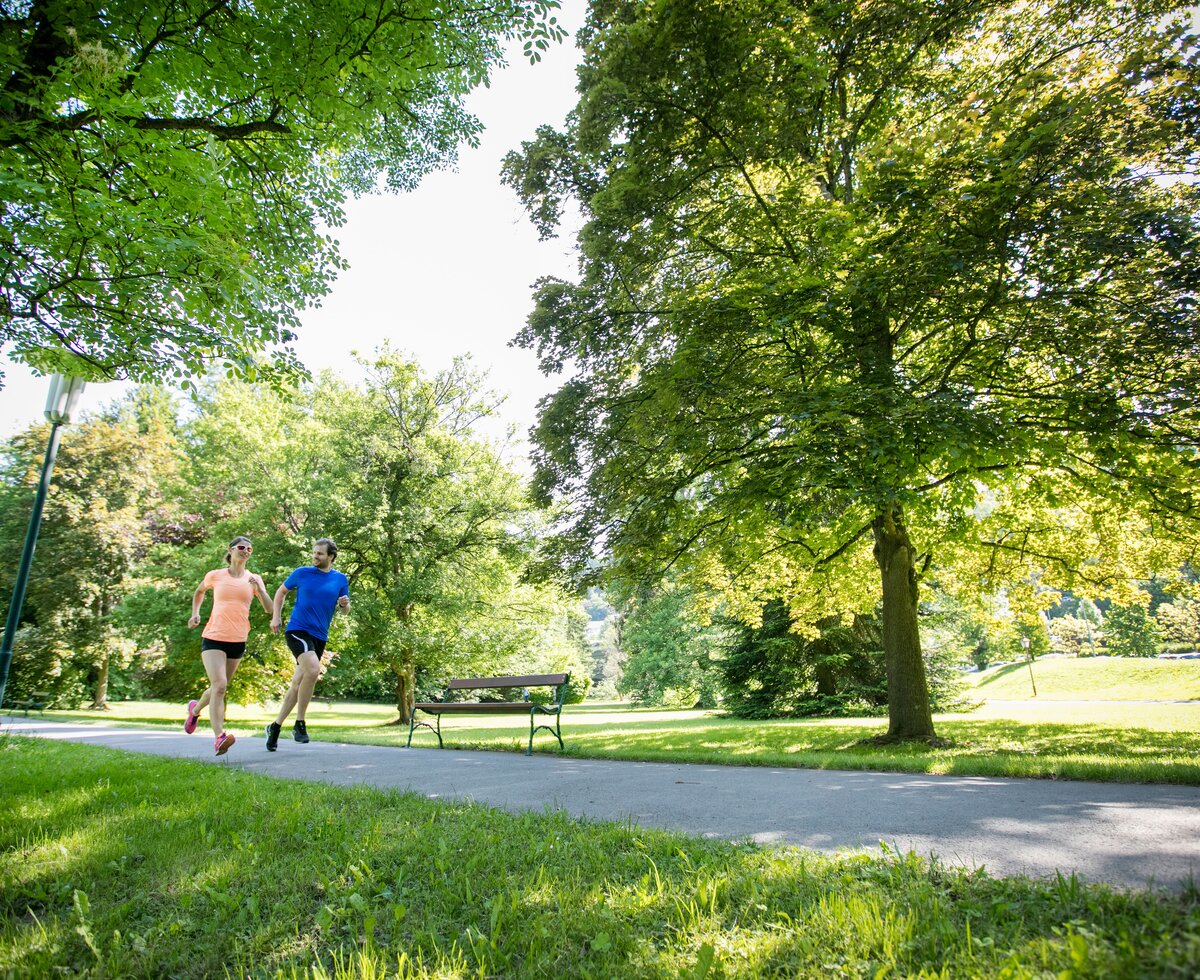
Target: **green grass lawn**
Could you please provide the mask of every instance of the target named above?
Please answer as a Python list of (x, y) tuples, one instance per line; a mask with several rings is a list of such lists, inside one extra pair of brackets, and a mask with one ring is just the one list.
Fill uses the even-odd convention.
[(1114, 891), (1065, 879), (1039, 884), (930, 864), (912, 855), (851, 854), (829, 857), (798, 849), (767, 849), (569, 818), (560, 813), (516, 814), (365, 788), (351, 790), (272, 779), (238, 769), (9, 736), (0, 744), (0, 976), (414, 978), (507, 977), (1043, 977), (1100, 978), (1183, 977), (1200, 975), (1200, 894)]
[[(936, 716), (936, 731), (951, 744), (935, 748), (922, 745), (876, 746), (866, 740), (887, 730), (884, 718), (739, 721), (715, 711), (642, 709), (619, 704), (570, 705), (564, 710), (563, 729), (568, 755), (593, 758), (889, 771), (943, 774), (1080, 779), (1200, 785), (1200, 700), (1187, 703), (1176, 699), (1200, 694), (1200, 662), (1086, 658), (1045, 660), (1034, 663), (1040, 697), (1029, 697), (1027, 667), (1023, 664), (995, 668), (976, 678), (980, 695), (987, 698), (975, 712)], [(317, 739), (399, 746), (407, 741), (408, 727), (394, 725), (396, 711), (387, 705), (313, 702), (308, 717), (310, 732)], [(448, 747), (524, 752), (529, 723), (514, 715), (506, 718), (457, 716), (443, 719), (443, 736)], [(153, 702), (118, 702), (109, 712), (46, 712), (48, 719), (180, 726), (184, 705)], [(277, 706), (229, 706), (229, 726), (240, 734), (259, 734)], [(553, 738), (539, 732), (534, 751), (559, 751)], [(413, 745), (436, 746), (433, 735), (419, 728)], [(1173, 699), (1153, 702), (1166, 693)], [(204, 718), (199, 732), (209, 732)]]
[[(1098, 657), (1094, 658), (1054, 658), (1037, 660), (1031, 665), (1039, 699), (1102, 700), (1200, 700), (1200, 660), (1171, 660)], [(1017, 663), (992, 668), (973, 676), (979, 695), (991, 699), (1033, 699), (1029, 665)]]
[[(877, 746), (862, 743), (887, 729), (882, 718), (783, 720), (746, 722), (720, 717), (719, 712), (647, 710), (609, 704), (568, 705), (562, 722), (568, 755), (593, 758), (889, 771), (945, 774), (1082, 779), (1200, 785), (1200, 704), (1029, 702), (987, 703), (973, 713), (936, 716), (937, 731), (952, 744), (934, 749), (923, 745)], [(382, 705), (314, 703), (308, 715), (310, 735), (319, 740), (404, 746), (409, 728), (388, 724), (397, 717), (394, 709)], [(526, 750), (528, 722), (514, 716), (499, 724), (494, 717), (445, 718), (442, 733), (448, 747), (513, 751)], [(111, 712), (47, 712), (46, 718), (181, 726), (183, 706), (143, 702), (116, 703)], [(228, 724), (235, 732), (258, 735), (275, 707), (231, 705)], [(554, 739), (539, 732), (534, 751), (558, 752)], [(436, 746), (435, 737), (419, 729), (413, 745)], [(206, 719), (199, 732), (207, 735)]]

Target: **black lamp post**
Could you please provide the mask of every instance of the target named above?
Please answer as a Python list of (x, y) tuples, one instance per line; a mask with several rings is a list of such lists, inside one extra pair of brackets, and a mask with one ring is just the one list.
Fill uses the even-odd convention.
[(69, 422), (85, 384), (84, 380), (55, 373), (51, 378), (51, 385), (44, 412), (46, 418), (52, 425), (39, 485), (29, 524), (0, 648), (0, 706), (2, 706), (11, 662), (15, 634), (19, 623), (42, 514), (60, 438), (60, 426)]

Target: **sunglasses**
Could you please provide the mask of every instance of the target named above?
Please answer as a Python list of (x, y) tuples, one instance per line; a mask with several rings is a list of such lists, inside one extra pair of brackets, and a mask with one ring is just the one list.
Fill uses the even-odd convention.
[(253, 548), (251, 545), (242, 544), (238, 544), (234, 546), (235, 550), (248, 553), (252, 552)]

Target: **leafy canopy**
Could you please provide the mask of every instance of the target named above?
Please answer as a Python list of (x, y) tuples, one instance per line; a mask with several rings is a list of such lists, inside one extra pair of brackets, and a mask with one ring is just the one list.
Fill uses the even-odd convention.
[(48, 371), (59, 369), (63, 351), (81, 356), (96, 376), (148, 379), (201, 373), (214, 362), (248, 378), (256, 374), (255, 354), (275, 347), (268, 375), (299, 368), (290, 348), (301, 308), (326, 294), (340, 265), (336, 241), (322, 229), (340, 226), (345, 195), (370, 191), (380, 179), (392, 190), (410, 188), (427, 171), (453, 160), (459, 143), (474, 143), (480, 124), (463, 109), (462, 98), (500, 62), (505, 38), (527, 37), (531, 55), (564, 35), (552, 14), (558, 0), (367, 2), (363, 0), (290, 0), (251, 4), (230, 0), (115, 0), (102, 6), (77, 0), (3, 0), (0, 23), (0, 142), (0, 343), (14, 358)]
[(1057, 585), (1113, 589), (1136, 562), (1167, 568), (1194, 532), (1200, 416), (1197, 409), (1198, 47), (1180, 3), (847, 2), (604, 0), (592, 6), (577, 109), (562, 133), (545, 128), (505, 165), (543, 234), (552, 234), (570, 201), (584, 210), (579, 281), (543, 280), (521, 343), (538, 351), (545, 371), (576, 370), (542, 407), (536, 450), (540, 492), (572, 501), (575, 516), (559, 543), (582, 568), (598, 545), (633, 572), (671, 566), (753, 612), (764, 597), (786, 595), (803, 621), (873, 607), (880, 596), (873, 544), (884, 527), (903, 545), (912, 529), (915, 578), (932, 569), (956, 586), (1018, 579), (1037, 568)]

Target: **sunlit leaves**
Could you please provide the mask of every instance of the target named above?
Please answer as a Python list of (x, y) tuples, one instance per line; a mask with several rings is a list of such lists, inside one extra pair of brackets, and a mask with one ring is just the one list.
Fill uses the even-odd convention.
[(554, 0), (496, 0), (483, 5), (324, 0), (250, 5), (225, 2), (137, 3), (119, 0), (98, 12), (79, 3), (18, 5), (0, 28), (0, 49), (11, 72), (0, 96), (0, 268), (0, 343), (13, 357), (47, 371), (56, 350), (71, 349), (105, 377), (174, 378), (185, 386), (216, 363), (240, 378), (276, 380), (303, 372), (290, 349), (300, 310), (325, 296), (342, 263), (335, 242), (324, 229), (341, 224), (344, 197), (377, 188), (410, 189), (429, 170), (453, 161), (460, 145), (475, 142), (480, 124), (463, 108), (463, 97), (499, 64), (505, 38), (526, 36), (539, 51), (563, 38)]

